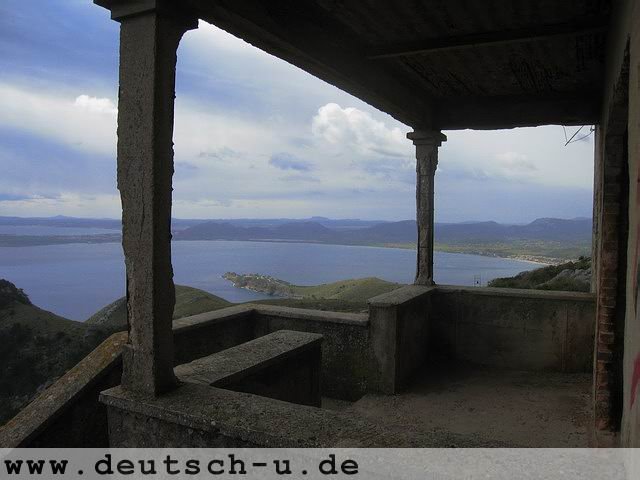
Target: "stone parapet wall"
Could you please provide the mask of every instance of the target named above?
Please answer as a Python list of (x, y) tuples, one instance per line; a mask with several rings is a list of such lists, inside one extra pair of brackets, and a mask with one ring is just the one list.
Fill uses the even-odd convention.
[(325, 396), (348, 400), (356, 400), (372, 389), (372, 379), (377, 376), (376, 368), (372, 363), (370, 344), (369, 317), (365, 314), (354, 314), (322, 311), (264, 305), (254, 305), (255, 336), (257, 337), (280, 330), (293, 330), (319, 334), (323, 336), (322, 357), (322, 391)]
[[(370, 356), (368, 350), (368, 316), (363, 315), (252, 305), (246, 304), (184, 318), (173, 321), (175, 360), (176, 366), (243, 343), (277, 330), (288, 329), (322, 334), (324, 338), (323, 346), (322, 387), (323, 394), (339, 398), (356, 399), (366, 393), (370, 371)], [(44, 391), (30, 404), (4, 426), (0, 428), (0, 447), (106, 447), (108, 442), (106, 408), (98, 402), (98, 393), (119, 384), (122, 373), (122, 349), (128, 335), (123, 332), (111, 336), (75, 367)]]
[(370, 317), (371, 350), (373, 357), (373, 362), (371, 384), (371, 390), (389, 394), (395, 394), (406, 385), (417, 369), (422, 367), (428, 355), (428, 341), (430, 334), (430, 323), (431, 297), (435, 291), (434, 287), (412, 285), (369, 299)]
[(529, 290), (512, 290), (492, 288), (454, 287), (440, 286), (432, 297), (432, 306), (430, 318), (431, 329), (430, 352), (436, 356), (509, 369), (558, 371), (565, 372), (590, 372), (592, 367), (595, 320), (595, 295), (586, 293), (533, 291)]
[[(575, 371), (589, 371), (593, 349), (595, 302), (593, 295), (563, 292), (543, 292), (482, 288), (407, 286), (390, 293), (370, 299), (370, 315), (318, 311), (263, 305), (241, 305), (174, 321), (175, 364), (182, 364), (280, 330), (293, 330), (323, 335), (321, 387), (324, 396), (354, 400), (369, 392), (398, 393), (427, 361), (442, 361), (443, 357), (505, 368)], [(127, 333), (120, 333), (109, 338), (77, 366), (46, 390), (4, 427), (0, 430), (0, 447), (55, 446), (107, 446), (106, 408), (98, 402), (98, 393), (118, 384), (122, 371), (121, 352)]]

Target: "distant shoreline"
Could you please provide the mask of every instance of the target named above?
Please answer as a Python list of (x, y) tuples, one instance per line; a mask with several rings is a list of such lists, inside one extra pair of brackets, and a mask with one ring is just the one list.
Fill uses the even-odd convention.
[[(54, 235), (50, 236), (0, 234), (0, 248), (48, 246), (77, 244), (121, 243), (121, 235), (117, 234), (76, 235), (70, 236)], [(522, 254), (508, 254), (502, 255), (492, 252), (475, 251), (467, 245), (462, 244), (457, 247), (449, 244), (443, 248), (434, 247), (436, 252), (458, 254), (475, 255), (485, 257), (515, 260), (544, 266), (557, 264), (572, 259), (568, 258), (555, 258), (542, 255)], [(387, 243), (383, 244), (371, 243), (352, 244), (340, 243), (327, 243), (320, 241), (300, 241), (284, 239), (280, 240), (270, 239), (252, 239), (248, 240), (228, 239), (194, 240), (180, 239), (174, 239), (173, 242), (206, 241), (230, 241), (245, 242), (305, 244), (367, 247), (412, 250), (416, 249), (416, 244), (393, 244)]]

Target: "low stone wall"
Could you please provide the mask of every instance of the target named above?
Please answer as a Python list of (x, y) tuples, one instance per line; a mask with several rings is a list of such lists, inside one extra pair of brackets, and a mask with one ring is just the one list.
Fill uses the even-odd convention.
[(370, 389), (389, 394), (396, 393), (409, 382), (414, 373), (424, 364), (428, 353), (427, 346), (430, 335), (429, 313), (431, 309), (431, 298), (435, 288), (420, 286), (407, 286), (369, 300), (371, 349), (373, 356), (373, 366), (370, 370)]
[(173, 324), (174, 338), (174, 361), (176, 365), (189, 362), (201, 357), (206, 356), (251, 340), (255, 338), (255, 318), (253, 305), (240, 305), (175, 320)]
[(322, 395), (347, 400), (356, 400), (366, 393), (375, 374), (372, 370), (371, 352), (369, 345), (369, 320), (367, 315), (309, 310), (266, 305), (255, 305), (254, 317), (255, 321), (256, 337), (280, 330), (293, 330), (319, 334), (323, 335), (322, 356)]
[[(368, 319), (367, 315), (347, 314), (267, 306), (241, 305), (173, 321), (176, 366), (246, 342), (275, 331), (286, 329), (323, 334), (322, 391), (324, 395), (356, 400), (366, 392), (370, 363), (368, 347)], [(122, 371), (121, 351), (126, 339), (126, 333), (122, 332), (111, 336), (75, 367), (44, 391), (30, 404), (0, 429), (0, 447), (11, 448), (24, 447), (107, 447), (107, 423), (105, 407), (98, 402), (98, 393), (119, 384)]]
[(174, 371), (180, 382), (193, 383), (263, 396), (301, 405), (320, 407), (322, 403), (320, 383), (321, 379), (322, 336), (314, 333), (285, 330), (275, 332), (224, 350), (175, 367)]
[(595, 327), (595, 295), (586, 293), (560, 292), (488, 288), (472, 288), (439, 286), (432, 298), (430, 321), (431, 327), (431, 340), (428, 347), (431, 353), (454, 359), (503, 368), (527, 370), (545, 370), (567, 372), (591, 372), (593, 365), (594, 331)]
[[(397, 393), (429, 357), (461, 360), (503, 368), (573, 372), (591, 371), (595, 317), (595, 297), (590, 294), (480, 288), (408, 286), (370, 300), (370, 315), (328, 312), (264, 305), (243, 305), (176, 320), (174, 326), (176, 364), (182, 364), (279, 330), (293, 330), (323, 335), (322, 358), (322, 394), (331, 397), (354, 400), (368, 392)], [(118, 384), (121, 376), (121, 350), (126, 338), (126, 332), (112, 336), (44, 392), (0, 430), (0, 447), (50, 447), (107, 446), (106, 409), (98, 401), (98, 393)]]
[(115, 448), (139, 448), (204, 447), (208, 448), (269, 447), (285, 448), (308, 447), (404, 447), (411, 446), (377, 426), (350, 414), (289, 403), (265, 397), (186, 382), (177, 389), (156, 398), (143, 398), (117, 387), (101, 393), (101, 401), (108, 405), (111, 446)]
[[(125, 331), (111, 336), (74, 367), (43, 392), (6, 424), (0, 428), (0, 448), (32, 447), (107, 447), (108, 441), (106, 408), (98, 402), (99, 393), (120, 384), (122, 369), (121, 351), (128, 337)], [(252, 306), (237, 306), (174, 321), (174, 335), (176, 364), (192, 361), (196, 358), (254, 339), (255, 323), (252, 316)]]

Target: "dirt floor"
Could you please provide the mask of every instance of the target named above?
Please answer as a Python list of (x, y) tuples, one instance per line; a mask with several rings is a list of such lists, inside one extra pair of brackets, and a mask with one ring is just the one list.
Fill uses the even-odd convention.
[(591, 374), (573, 374), (509, 371), (459, 364), (448, 368), (422, 373), (403, 394), (393, 396), (369, 395), (350, 405), (328, 401), (325, 407), (351, 412), (387, 428), (391, 434), (402, 438), (402, 443), (418, 446), (494, 446), (517, 447), (584, 447), (588, 445), (587, 434)]

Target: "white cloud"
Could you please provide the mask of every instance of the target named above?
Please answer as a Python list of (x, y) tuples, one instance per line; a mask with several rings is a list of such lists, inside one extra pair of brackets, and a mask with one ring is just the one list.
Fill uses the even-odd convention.
[(74, 106), (81, 108), (93, 113), (103, 113), (111, 115), (117, 115), (117, 107), (111, 99), (107, 98), (98, 98), (82, 94), (75, 99)]
[[(303, 124), (283, 118), (277, 125), (263, 118), (248, 119), (223, 109), (206, 109), (192, 98), (184, 95), (177, 98), (174, 134), (176, 158), (175, 196), (175, 215), (212, 217), (255, 216), (303, 216), (317, 214), (397, 218), (411, 218), (413, 214), (414, 148), (405, 137), (406, 128), (394, 121), (385, 122), (367, 111), (330, 102), (321, 106)], [(448, 132), (449, 140), (441, 149), (437, 193), (453, 187), (442, 182), (457, 182), (455, 188), (492, 179), (514, 182), (589, 188), (591, 180), (591, 145), (582, 143), (563, 148), (552, 141), (555, 127), (524, 129), (505, 132)], [(86, 153), (89, 162), (94, 152), (115, 158), (116, 105), (111, 99), (87, 94), (71, 95), (64, 89), (41, 91), (0, 83), (0, 124), (28, 131)], [(56, 197), (51, 189), (45, 189), (47, 197), (1, 201), (0, 210), (7, 214), (37, 214), (62, 213), (108, 215), (118, 211), (117, 197), (91, 196), (82, 193), (64, 190)], [(314, 165), (311, 173), (298, 166), (299, 175), (285, 175), (273, 166), (272, 156), (284, 153), (299, 164)], [(3, 185), (3, 192), (20, 195), (20, 186)], [(446, 178), (452, 172), (469, 172), (464, 174)]]
[(562, 127), (553, 125), (532, 128), (520, 128), (509, 130), (490, 131), (468, 130), (447, 132), (448, 140), (441, 149), (439, 167), (440, 172), (463, 175), (466, 171), (469, 177), (502, 179), (504, 181), (524, 182), (546, 186), (591, 189), (593, 182), (593, 141), (578, 142), (565, 147)]
[(534, 163), (529, 160), (527, 155), (521, 153), (513, 152), (506, 152), (504, 153), (500, 153), (495, 156), (498, 161), (498, 163), (508, 169), (511, 169), (517, 171), (533, 171), (538, 170)]
[(407, 158), (412, 156), (410, 143), (405, 137), (405, 133), (398, 127), (390, 128), (381, 121), (375, 119), (367, 112), (352, 107), (344, 108), (335, 103), (329, 103), (319, 108), (312, 122), (312, 132), (316, 137), (320, 138), (333, 145), (339, 145), (343, 148), (352, 150), (363, 155), (377, 155)]
[(116, 117), (112, 102), (107, 99), (101, 99), (85, 95), (71, 96), (66, 90), (59, 88), (48, 92), (0, 82), (0, 126), (21, 130), (64, 144), (71, 148), (87, 152), (115, 156), (116, 134)]

